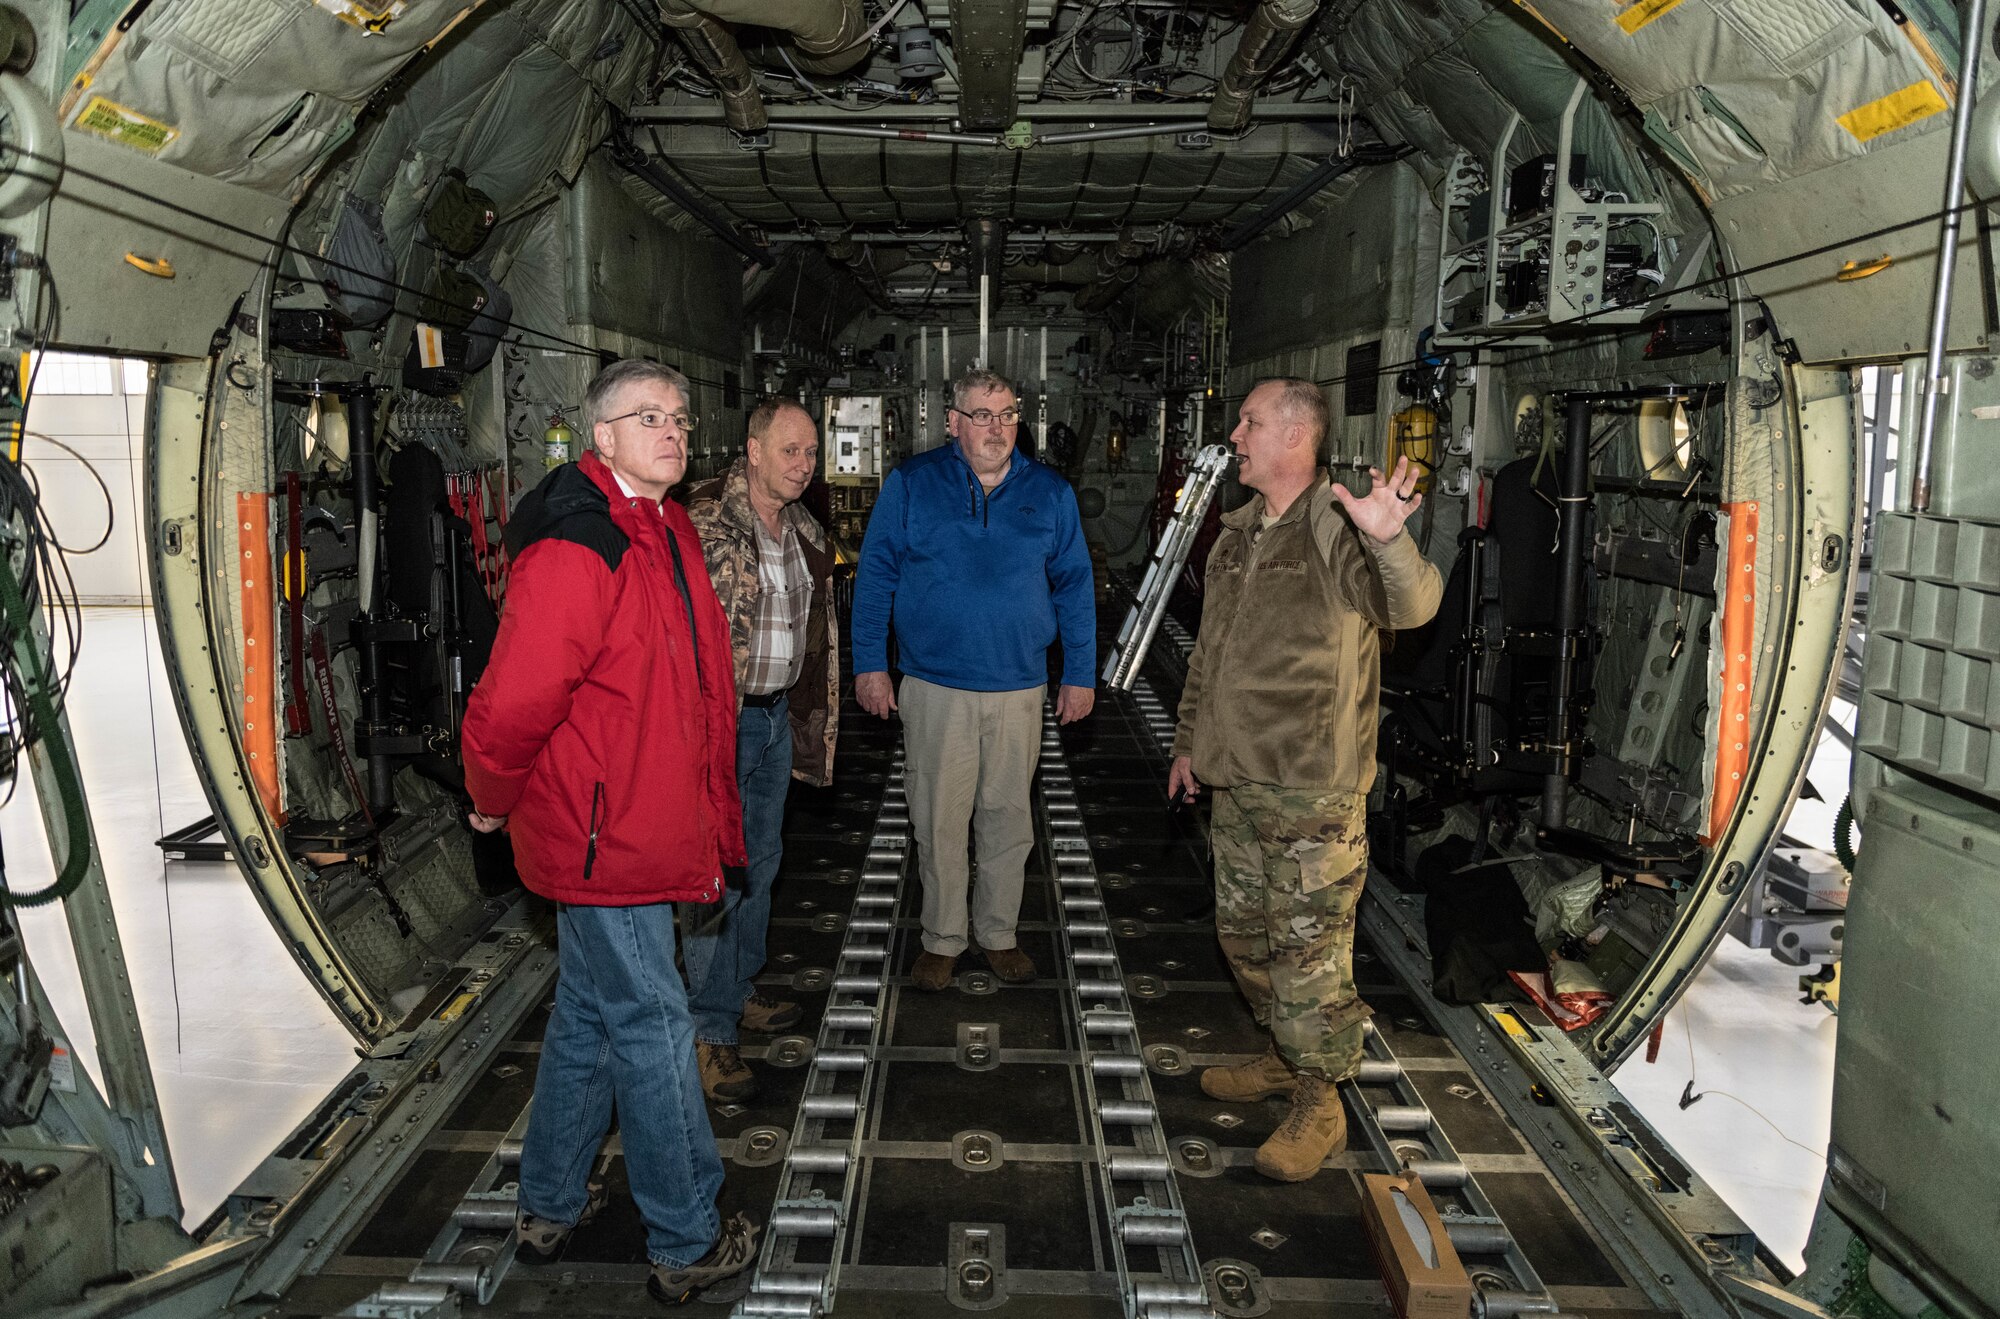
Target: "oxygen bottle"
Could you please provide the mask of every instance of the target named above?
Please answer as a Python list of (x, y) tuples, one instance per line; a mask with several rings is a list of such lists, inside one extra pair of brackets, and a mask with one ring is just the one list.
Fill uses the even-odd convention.
[(544, 460), (546, 469), (554, 469), (573, 459), (576, 434), (564, 417), (564, 410), (558, 408), (550, 416), (549, 425), (544, 434)]

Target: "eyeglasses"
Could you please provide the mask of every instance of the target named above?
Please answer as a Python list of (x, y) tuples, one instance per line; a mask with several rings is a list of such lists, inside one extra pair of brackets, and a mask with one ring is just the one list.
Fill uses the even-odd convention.
[(991, 410), (982, 408), (975, 411), (968, 411), (953, 406), (950, 410), (958, 413), (977, 425), (984, 426), (990, 425), (997, 421), (1005, 425), (1013, 425), (1018, 423), (1022, 416), (1022, 410), (1016, 406), (997, 413)]
[(641, 426), (649, 430), (661, 430), (671, 422), (684, 434), (691, 433), (697, 423), (696, 418), (687, 412), (668, 413), (655, 409), (643, 409), (603, 420), (608, 424), (630, 418), (637, 418)]

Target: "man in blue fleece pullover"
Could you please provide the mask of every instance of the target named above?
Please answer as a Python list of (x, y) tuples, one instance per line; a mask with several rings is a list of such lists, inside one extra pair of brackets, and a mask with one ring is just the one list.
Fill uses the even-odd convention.
[[(1093, 575), (1074, 492), (1057, 472), (1015, 451), (1020, 415), (1013, 385), (993, 372), (975, 369), (956, 381), (947, 427), (954, 443), (913, 456), (890, 473), (870, 516), (851, 611), (856, 693), (861, 708), (883, 719), (900, 710), (904, 726), (907, 793), (924, 890), (922, 952), (910, 971), (917, 988), (939, 991), (949, 984), (970, 929), (996, 975), (1015, 983), (1034, 979), (1037, 969), (1015, 938), (1026, 859), (1033, 845), (1029, 792), (1038, 756), (1049, 647), (1060, 635), (1063, 667), (1056, 709), (1063, 724), (1086, 716), (1093, 706), (1096, 663)], [(888, 638), (892, 625), (899, 645), (900, 693), (888, 674)], [(978, 887), (972, 892), (967, 863), (968, 825), (977, 847)]]

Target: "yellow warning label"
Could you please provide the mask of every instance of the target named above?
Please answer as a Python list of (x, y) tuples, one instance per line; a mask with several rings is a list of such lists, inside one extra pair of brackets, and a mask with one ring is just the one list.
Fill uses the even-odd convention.
[(346, 23), (372, 33), (382, 33), (391, 22), (402, 15), (409, 6), (407, 0), (391, 0), (384, 4), (359, 3), (355, 0), (313, 0), (318, 6), (329, 11)]
[(1636, 0), (1616, 16), (1616, 23), (1629, 35), (1636, 34), (1639, 30), (1679, 4), (1682, 0)]
[(444, 366), (444, 346), (442, 330), (428, 324), (421, 323), (415, 328), (420, 366), (425, 369), (436, 369)]
[(1532, 1039), (1531, 1033), (1511, 1012), (1495, 1010), (1492, 1014), (1505, 1033), (1514, 1038), (1525, 1040)]
[(466, 991), (459, 994), (435, 1015), (434, 1020), (441, 1022), (455, 1022), (476, 999), (476, 992)]
[(79, 113), (71, 126), (151, 155), (156, 155), (179, 136), (179, 129), (101, 96), (93, 96)]
[(1837, 122), (1859, 141), (1866, 142), (1886, 133), (1902, 128), (1947, 109), (1947, 104), (1941, 92), (1928, 80), (1922, 80), (1839, 116)]

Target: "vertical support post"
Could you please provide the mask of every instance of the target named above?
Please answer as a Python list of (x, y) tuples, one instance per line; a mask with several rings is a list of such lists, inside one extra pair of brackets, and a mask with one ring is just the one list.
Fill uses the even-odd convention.
[(354, 624), (362, 702), (362, 722), (367, 735), (357, 734), (357, 742), (369, 747), (365, 753), (369, 812), (379, 821), (395, 807), (390, 758), (370, 745), (388, 732), (388, 700), (379, 637), (374, 625), (380, 485), (376, 463), (374, 386), (365, 381), (342, 392), (349, 419), (350, 465), (357, 518), (360, 613)]
[(989, 311), (991, 276), (982, 272), (980, 276), (979, 291), (979, 353), (976, 365), (985, 368), (990, 368), (989, 343)]
[(1585, 559), (1589, 543), (1589, 476), (1591, 401), (1587, 395), (1572, 392), (1566, 399), (1562, 484), (1559, 493), (1558, 586), (1555, 623), (1558, 650), (1549, 739), (1557, 757), (1557, 767), (1546, 775), (1542, 806), (1542, 827), (1555, 830), (1564, 827), (1569, 773), (1574, 762), (1569, 747), (1579, 732), (1572, 711), (1576, 690), (1576, 668), (1582, 654), (1585, 625)]
[(1048, 330), (1045, 324), (1039, 330), (1038, 408), (1037, 434), (1045, 439), (1048, 419)]
[(916, 442), (920, 445), (928, 443), (928, 408), (930, 388), (929, 373), (929, 343), (928, 326), (920, 326), (917, 400), (918, 406)]
[(1921, 422), (1911, 488), (1913, 512), (1924, 513), (1931, 508), (1933, 451), (1939, 399), (1950, 387), (1943, 367), (1964, 193), (1964, 173), (1971, 121), (1976, 101), (1978, 67), (1985, 40), (1986, 0), (1968, 0), (1961, 35), (1961, 55), (1957, 103), (1954, 112), (1943, 204), (1932, 315), (1924, 375)]
[[(1873, 417), (1867, 428), (1869, 474), (1865, 523), (1866, 546), (1872, 552), (1877, 515), (1887, 506), (1888, 440), (1891, 429), (1890, 415), (1895, 405), (1895, 386), (1900, 373), (1887, 367), (1877, 367)], [(1907, 433), (1907, 427), (1897, 426), (1898, 435)]]

